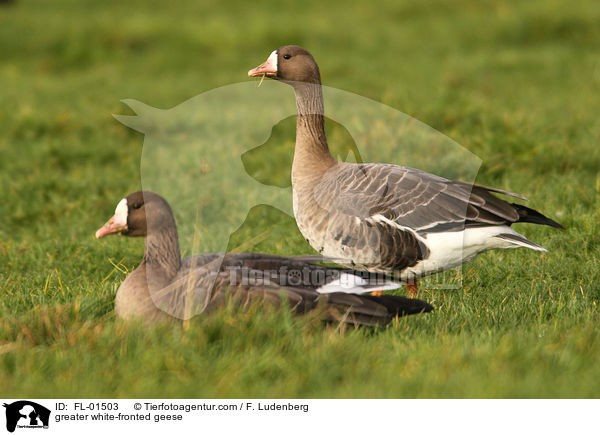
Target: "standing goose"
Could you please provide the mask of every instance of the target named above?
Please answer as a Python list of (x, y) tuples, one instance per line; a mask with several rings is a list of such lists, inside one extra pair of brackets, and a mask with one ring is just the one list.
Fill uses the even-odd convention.
[(265, 62), (247, 73), (251, 77), (266, 76), (289, 84), (294, 88), (297, 110), (296, 142), (292, 170), (293, 201), (295, 218), (301, 232), (313, 248), (323, 255), (358, 269), (391, 274), (406, 283), (410, 295), (416, 295), (416, 278), (458, 266), (472, 259), (480, 253), (491, 249), (524, 247), (543, 252), (547, 250), (511, 229), (511, 223), (526, 222), (563, 228), (560, 224), (525, 206), (508, 202), (494, 196), (493, 192), (524, 199), (521, 195), (501, 190), (447, 179), (409, 167), (377, 163), (348, 163), (338, 161), (330, 154), (324, 128), (324, 106), (319, 69), (312, 55), (302, 47), (290, 45), (274, 50)]
[(228, 294), (243, 305), (257, 300), (276, 305), (285, 299), (295, 313), (304, 313), (321, 306), (325, 309), (325, 320), (371, 326), (384, 325), (398, 316), (427, 312), (433, 309), (427, 302), (395, 296), (380, 297), (350, 294), (397, 287), (396, 283), (378, 281), (372, 274), (322, 266), (311, 263), (309, 257), (290, 258), (254, 253), (228, 254), (203, 254), (181, 259), (175, 220), (167, 201), (156, 193), (142, 191), (131, 194), (118, 203), (113, 217), (96, 232), (96, 238), (118, 233), (131, 237), (145, 237), (145, 254), (142, 263), (126, 277), (116, 293), (115, 310), (118, 316), (124, 318), (136, 317), (151, 321), (171, 317), (185, 319), (200, 312), (208, 312), (224, 304)]

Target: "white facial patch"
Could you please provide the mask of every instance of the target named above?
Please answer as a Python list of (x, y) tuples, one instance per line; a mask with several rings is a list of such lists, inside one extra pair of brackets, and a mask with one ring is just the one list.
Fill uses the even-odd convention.
[(123, 198), (118, 204), (115, 210), (114, 218), (113, 222), (116, 226), (123, 227), (127, 227), (128, 210), (128, 206), (127, 199)]
[(274, 50), (269, 56), (266, 62), (267, 65), (271, 67), (274, 71), (278, 71), (278, 55), (277, 50)]

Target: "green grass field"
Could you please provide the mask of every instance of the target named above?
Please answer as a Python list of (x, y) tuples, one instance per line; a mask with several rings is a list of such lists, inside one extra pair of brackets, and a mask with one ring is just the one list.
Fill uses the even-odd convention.
[[(182, 3), (61, 0), (57, 2), (20, 0), (0, 9), (0, 391), (3, 397), (186, 397), (405, 398), (600, 397), (599, 257), (600, 245), (600, 25), (600, 2), (589, 0), (573, 3), (558, 1), (383, 1), (376, 4), (306, 1), (289, 10), (279, 2)], [(384, 330), (346, 329), (263, 309), (241, 314), (225, 310), (213, 316), (195, 318), (187, 329), (164, 325), (149, 327), (121, 322), (113, 315), (113, 299), (126, 269), (133, 270), (143, 255), (143, 241), (116, 237), (96, 242), (92, 234), (111, 214), (120, 198), (140, 188), (140, 159), (144, 137), (113, 120), (111, 113), (132, 114), (119, 100), (132, 97), (159, 108), (170, 108), (208, 89), (246, 80), (246, 71), (264, 60), (274, 48), (290, 42), (308, 47), (319, 63), (324, 83), (383, 102), (434, 127), (484, 160), (476, 182), (522, 193), (531, 199), (530, 205), (566, 225), (567, 232), (532, 225), (516, 229), (550, 250), (544, 255), (526, 249), (487, 253), (465, 267), (461, 290), (427, 290), (420, 295), (437, 306), (432, 314), (404, 319)], [(302, 240), (292, 219), (279, 219), (281, 230), (255, 247), (261, 251), (287, 255), (313, 252)], [(274, 214), (257, 208), (233, 239), (269, 228)]]

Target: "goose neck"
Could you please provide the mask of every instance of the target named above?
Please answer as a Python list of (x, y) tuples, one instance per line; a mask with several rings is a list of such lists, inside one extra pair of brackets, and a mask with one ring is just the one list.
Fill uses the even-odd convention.
[(335, 160), (331, 155), (328, 146), (324, 125), (324, 107), (322, 89), (320, 84), (306, 83), (301, 83), (294, 86), (297, 110), (296, 143), (294, 158), (294, 166), (293, 171), (297, 174), (304, 172), (306, 170), (312, 171), (325, 170), (335, 164)]
[(160, 270), (169, 279), (173, 278), (177, 273), (181, 266), (181, 261), (177, 230), (175, 226), (160, 230), (149, 233), (146, 238), (144, 262), (147, 267)]

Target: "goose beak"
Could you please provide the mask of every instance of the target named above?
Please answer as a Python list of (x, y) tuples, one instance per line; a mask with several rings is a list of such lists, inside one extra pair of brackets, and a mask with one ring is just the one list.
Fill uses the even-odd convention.
[(117, 216), (113, 216), (109, 221), (104, 224), (101, 228), (96, 231), (95, 236), (98, 240), (99, 239), (106, 236), (112, 234), (119, 233), (127, 229), (127, 224), (123, 225), (118, 223)]
[(119, 203), (116, 208), (114, 216), (109, 219), (101, 228), (96, 231), (95, 236), (98, 240), (99, 239), (108, 235), (118, 233), (127, 230), (128, 210), (128, 206), (127, 201), (124, 197)]
[(263, 63), (257, 67), (248, 71), (248, 77), (257, 77), (261, 76), (274, 77), (276, 76), (278, 71), (277, 66), (277, 52), (273, 51), (267, 60)]

